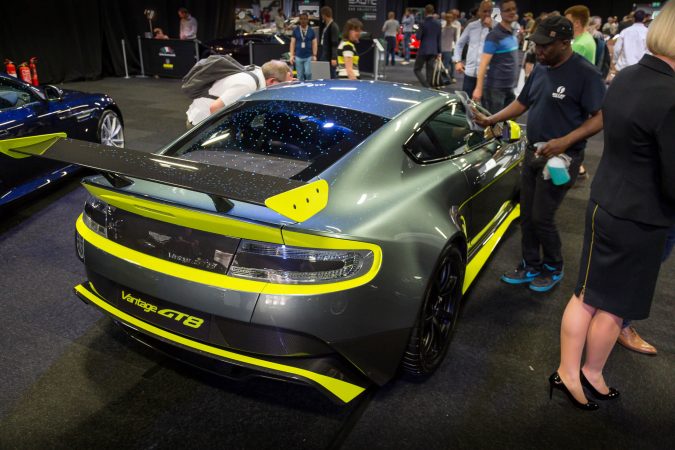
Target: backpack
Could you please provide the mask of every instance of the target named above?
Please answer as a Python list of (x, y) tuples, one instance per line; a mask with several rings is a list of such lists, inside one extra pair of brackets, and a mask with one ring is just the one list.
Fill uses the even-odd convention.
[(182, 81), (181, 89), (190, 99), (205, 98), (217, 99), (217, 97), (208, 93), (213, 83), (234, 74), (241, 73), (247, 73), (256, 81), (256, 89), (260, 88), (259, 78), (254, 73), (256, 66), (254, 65), (244, 66), (229, 55), (212, 55), (197, 62), (184, 77)]

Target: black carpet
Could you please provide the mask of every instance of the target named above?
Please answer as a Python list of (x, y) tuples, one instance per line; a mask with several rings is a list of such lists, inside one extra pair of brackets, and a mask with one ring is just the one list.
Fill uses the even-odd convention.
[[(467, 295), (452, 344), (441, 370), (423, 383), (399, 378), (346, 407), (336, 406), (313, 389), (259, 378), (238, 382), (218, 378), (172, 360), (129, 339), (113, 322), (77, 300), (71, 288), (84, 279), (84, 271), (74, 252), (73, 227), (86, 195), (74, 180), (5, 213), (0, 220), (0, 259), (4, 265), (0, 282), (0, 384), (0, 449), (161, 448), (588, 448), (671, 448), (675, 439), (675, 388), (672, 382), (675, 365), (675, 336), (671, 327), (675, 303), (675, 257), (666, 263), (662, 270), (650, 319), (635, 324), (643, 336), (658, 347), (659, 355), (651, 358), (616, 347), (607, 365), (606, 379), (623, 393), (621, 398), (592, 413), (577, 411), (557, 392), (548, 400), (547, 377), (557, 367), (560, 318), (575, 281), (583, 230), (583, 219), (590, 180), (581, 181), (569, 193), (558, 215), (566, 261), (566, 277), (556, 289), (546, 295), (499, 283), (498, 276), (519, 261), (519, 228), (512, 228)], [(183, 132), (188, 99), (180, 94), (178, 81), (148, 79), (106, 79), (94, 82), (68, 84), (63, 87), (111, 94), (119, 103), (125, 118), (127, 147), (151, 151), (169, 143)], [(603, 145), (600, 135), (590, 140), (585, 166), (594, 174)], [(411, 66), (386, 67), (386, 80), (415, 82)]]

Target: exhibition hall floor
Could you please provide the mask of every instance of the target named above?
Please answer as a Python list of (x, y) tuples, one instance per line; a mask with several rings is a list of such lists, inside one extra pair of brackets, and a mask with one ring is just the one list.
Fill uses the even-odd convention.
[[(589, 413), (574, 409), (558, 390), (549, 401), (547, 379), (558, 363), (560, 317), (576, 280), (589, 187), (602, 150), (602, 135), (590, 139), (585, 164), (592, 178), (580, 181), (568, 194), (557, 216), (566, 260), (565, 279), (550, 293), (538, 294), (522, 286), (509, 286), (499, 281), (499, 275), (519, 262), (519, 226), (513, 226), (467, 295), (451, 347), (440, 370), (424, 382), (410, 382), (399, 376), (383, 388), (374, 388), (348, 406), (337, 406), (312, 388), (262, 379), (231, 382), (172, 360), (128, 338), (110, 319), (77, 299), (71, 288), (84, 280), (84, 270), (74, 251), (74, 224), (87, 195), (74, 179), (2, 215), (0, 219), (0, 318), (0, 449), (312, 448), (539, 448), (670, 448), (675, 440), (675, 334), (671, 325), (675, 310), (675, 256), (663, 266), (650, 318), (635, 324), (640, 333), (660, 351), (654, 358), (616, 347), (607, 364), (606, 379), (623, 394), (619, 400), (601, 404), (600, 411)], [(182, 95), (175, 79), (110, 79), (66, 84), (65, 88), (108, 93), (116, 99), (125, 117), (127, 147), (153, 151), (183, 133), (188, 99)], [(413, 81), (412, 66), (397, 65), (386, 72), (388, 81)]]

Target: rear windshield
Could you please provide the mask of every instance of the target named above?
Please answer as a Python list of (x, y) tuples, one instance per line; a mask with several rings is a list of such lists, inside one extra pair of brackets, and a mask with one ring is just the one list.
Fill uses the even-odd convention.
[(194, 131), (163, 154), (169, 156), (252, 172), (303, 181), (307, 181), (330, 166), (383, 125), (388, 119), (361, 112), (317, 104), (288, 101), (247, 101), (236, 104), (221, 115), (208, 119)]

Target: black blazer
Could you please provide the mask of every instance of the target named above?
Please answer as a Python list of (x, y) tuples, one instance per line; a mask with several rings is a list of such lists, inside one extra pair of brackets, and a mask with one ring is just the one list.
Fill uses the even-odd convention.
[(654, 56), (645, 55), (639, 63), (621, 70), (608, 89), (602, 109), (604, 125), (604, 151), (591, 188), (591, 198), (613, 216), (651, 225), (666, 227), (675, 223), (675, 73), (669, 65)]
[(333, 20), (326, 30), (325, 26), (321, 32), (321, 36), (324, 40), (323, 44), (319, 38), (319, 42), (322, 46), (320, 54), (323, 60), (337, 60), (337, 48), (341, 40), (340, 31), (339, 27), (334, 20)]

